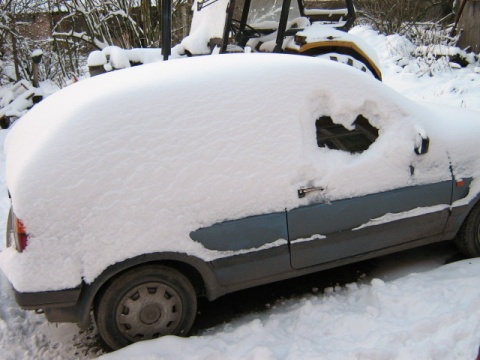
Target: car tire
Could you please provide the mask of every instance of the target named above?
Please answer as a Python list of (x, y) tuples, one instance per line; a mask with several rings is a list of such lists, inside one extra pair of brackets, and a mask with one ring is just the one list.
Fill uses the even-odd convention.
[(477, 203), (472, 210), (462, 225), (455, 239), (455, 242), (459, 250), (465, 255), (469, 257), (476, 257), (480, 256), (480, 203)]
[(124, 347), (134, 342), (156, 338), (166, 335), (186, 336), (196, 317), (197, 301), (195, 291), (192, 285), (184, 275), (175, 269), (166, 266), (153, 264), (141, 266), (128, 271), (114, 278), (100, 294), (95, 304), (94, 313), (99, 334), (107, 346), (114, 350)]

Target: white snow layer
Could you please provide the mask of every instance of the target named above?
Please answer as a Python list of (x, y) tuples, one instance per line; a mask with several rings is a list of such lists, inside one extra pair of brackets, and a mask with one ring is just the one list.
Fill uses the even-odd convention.
[(356, 34), (347, 33), (331, 28), (326, 27), (320, 23), (313, 23), (312, 25), (301, 31), (296, 34), (299, 36), (304, 36), (307, 42), (311, 43), (331, 40), (336, 41), (344, 41), (349, 42), (356, 45), (360, 49), (366, 52), (366, 56), (372, 60), (377, 67), (380, 67), (380, 65), (377, 53), (374, 48), (369, 45), (359, 36), (354, 35)]
[[(228, 0), (216, 0), (204, 1), (194, 0), (192, 7), (192, 11), (195, 13), (193, 17), (189, 36), (182, 40), (181, 44), (177, 45), (172, 51), (173, 56), (177, 53), (184, 54), (185, 49), (189, 51), (193, 54), (210, 54), (211, 50), (208, 43), (210, 39), (222, 39), (225, 28), (224, 21), (218, 20), (226, 18), (226, 13), (229, 2)], [(202, 3), (204, 7), (198, 12), (198, 3)]]
[(131, 63), (144, 64), (162, 61), (163, 59), (161, 49), (153, 48), (146, 48), (124, 49), (114, 46), (110, 46), (100, 50), (94, 51), (89, 54), (87, 61), (88, 66), (92, 67), (105, 65), (108, 63), (116, 69), (121, 69), (130, 67)]
[[(76, 287), (83, 278), (88, 284), (111, 264), (146, 253), (168, 251), (180, 252), (207, 260), (228, 256), (230, 252), (211, 251), (190, 239), (189, 232), (223, 221), (295, 208), (308, 203), (308, 197), (299, 200), (296, 190), (306, 185), (323, 187), (327, 202), (411, 185), (450, 180), (450, 162), (461, 165), (453, 170), (463, 177), (477, 177), (478, 165), (478, 113), (460, 113), (454, 124), (407, 100), (371, 77), (341, 64), (308, 57), (265, 54), (249, 54), (184, 59), (132, 68), (79, 82), (47, 98), (19, 121), (7, 139), (7, 183), (16, 215), (23, 221), (30, 236), (29, 246), (22, 254), (8, 248), (0, 256), (0, 266), (18, 291), (42, 291)], [(360, 155), (317, 147), (315, 120), (325, 114), (349, 128), (360, 113), (379, 129), (380, 136), (371, 147)], [(428, 156), (418, 156), (412, 151), (424, 132), (424, 127), (432, 139)], [(415, 166), (415, 175), (411, 176), (409, 166)], [(443, 144), (450, 145), (448, 158)], [(474, 183), (477, 192), (480, 184)]]

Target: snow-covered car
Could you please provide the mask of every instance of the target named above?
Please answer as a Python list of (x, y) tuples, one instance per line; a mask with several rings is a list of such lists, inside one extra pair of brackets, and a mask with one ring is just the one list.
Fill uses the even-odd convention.
[(84, 80), (48, 97), (15, 124), (6, 141), (6, 179), (12, 202), (7, 242), (11, 245), (0, 254), (0, 266), (15, 289), (17, 302), (25, 309), (42, 309), (49, 321), (90, 325), (92, 309), (100, 335), (114, 350), (133, 342), (169, 334), (186, 335), (195, 319), (197, 299), (200, 295), (212, 300), (234, 291), (431, 243), (455, 238), (461, 249), (469, 256), (480, 255), (480, 173), (480, 114), (453, 108), (414, 103), (368, 75), (338, 63), (293, 55), (257, 54), (231, 55), (183, 59), (136, 67)]

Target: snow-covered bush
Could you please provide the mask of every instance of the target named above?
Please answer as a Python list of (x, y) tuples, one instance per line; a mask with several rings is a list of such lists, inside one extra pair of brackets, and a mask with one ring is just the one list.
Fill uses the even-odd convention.
[(459, 39), (458, 35), (453, 37), (449, 35), (451, 26), (448, 22), (453, 22), (453, 0), (442, 0), (438, 2), (405, 0), (387, 0), (383, 1), (357, 0), (355, 4), (358, 8), (359, 22), (368, 24), (379, 33), (390, 36), (400, 35), (404, 37), (392, 40), (392, 56), (398, 59), (397, 65), (402, 67), (409, 66), (407, 70), (420, 76), (427, 74), (431, 76), (439, 72), (449, 70), (453, 67), (464, 67), (478, 62), (478, 56), (474, 54), (469, 54), (456, 46)]
[(406, 35), (416, 28), (418, 24), (426, 22), (434, 22), (445, 21), (445, 19), (453, 19), (453, 0), (441, 0), (432, 2), (428, 0), (385, 0), (381, 1), (371, 0), (356, 0), (355, 5), (357, 9), (357, 14), (361, 23), (366, 23), (370, 25), (376, 30), (385, 35), (398, 34), (404, 34)]
[(388, 36), (388, 44), (391, 57), (395, 60), (397, 65), (403, 68), (408, 72), (413, 73), (419, 76), (427, 75), (432, 76), (440, 72), (449, 71), (453, 68), (459, 68), (477, 64), (479, 60), (479, 56), (473, 53), (469, 53), (455, 46), (458, 37), (451, 38), (448, 34), (448, 29), (442, 28), (440, 25), (432, 23), (419, 24), (407, 34), (401, 35), (396, 34)]
[[(16, 63), (20, 79), (25, 79), (31, 81), (33, 77), (33, 66), (31, 58), (32, 50), (37, 49), (41, 49), (43, 54), (41, 62), (39, 64), (39, 78), (41, 81), (50, 80), (57, 84), (57, 86), (62, 87), (69, 83), (72, 78), (77, 78), (86, 74), (86, 53), (83, 44), (71, 42), (59, 43), (51, 38), (44, 40), (33, 40), (26, 37), (19, 36), (16, 40)], [(4, 52), (3, 61), (3, 66), (5, 70), (0, 71), (0, 86), (18, 81), (15, 69), (15, 61), (13, 52), (8, 50)], [(11, 48), (11, 43), (9, 40), (5, 46)]]

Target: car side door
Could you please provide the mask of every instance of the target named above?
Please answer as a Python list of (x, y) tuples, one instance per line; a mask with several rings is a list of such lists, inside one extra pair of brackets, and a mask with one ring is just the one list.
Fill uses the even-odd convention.
[[(411, 149), (403, 142), (397, 146), (394, 135), (386, 141), (381, 136), (388, 136), (389, 129), (378, 130), (364, 115), (358, 115), (349, 130), (341, 124), (335, 123), (330, 116), (322, 116), (316, 122), (317, 145), (321, 151), (318, 156), (323, 158), (324, 174), (312, 179), (305, 178), (305, 184), (298, 189), (298, 195), (305, 203), (287, 212), (287, 218), (292, 267), (298, 269), (367, 253), (439, 234), (443, 231), (449, 215), (453, 182), (446, 155), (438, 163), (438, 148), (432, 159), (428, 159), (427, 136), (418, 133), (417, 148), (413, 139)], [(428, 170), (435, 162), (437, 167), (434, 175), (428, 175)], [(410, 152), (407, 154), (398, 154), (398, 152)]]

